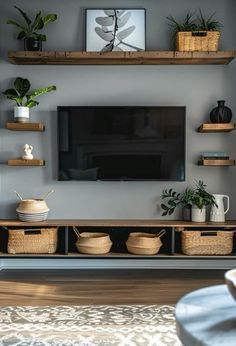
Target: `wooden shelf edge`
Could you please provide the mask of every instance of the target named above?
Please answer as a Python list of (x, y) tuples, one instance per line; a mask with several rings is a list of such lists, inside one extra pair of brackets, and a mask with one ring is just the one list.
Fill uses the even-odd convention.
[(6, 125), (6, 129), (14, 131), (31, 131), (44, 132), (45, 130), (45, 125), (41, 123), (23, 123), (11, 122), (7, 122)]
[(27, 160), (19, 159), (11, 159), (7, 161), (7, 165), (10, 166), (26, 166), (30, 167), (31, 166), (43, 166), (45, 165), (45, 161), (40, 159)]
[(44, 51), (40, 52), (18, 51), (9, 51), (8, 56), (8, 60), (13, 64), (34, 65), (42, 65), (46, 64), (53, 65), (187, 65), (218, 64), (222, 65), (229, 64), (236, 56), (235, 51), (200, 52), (161, 51), (128, 52), (96, 52), (74, 51)]
[(210, 159), (206, 160), (199, 160), (198, 165), (203, 166), (221, 166), (219, 167), (228, 166), (235, 166), (235, 160), (219, 160)]
[(207, 133), (228, 132), (234, 131), (236, 127), (236, 124), (234, 123), (202, 123), (198, 128), (198, 132), (203, 133)]

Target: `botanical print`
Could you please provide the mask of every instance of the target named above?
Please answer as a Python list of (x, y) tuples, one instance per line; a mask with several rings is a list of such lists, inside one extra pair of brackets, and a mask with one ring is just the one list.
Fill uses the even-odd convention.
[(104, 52), (115, 51), (145, 51), (145, 9), (105, 9), (103, 10), (87, 9), (86, 14), (87, 23), (86, 32), (86, 51), (100, 51)]

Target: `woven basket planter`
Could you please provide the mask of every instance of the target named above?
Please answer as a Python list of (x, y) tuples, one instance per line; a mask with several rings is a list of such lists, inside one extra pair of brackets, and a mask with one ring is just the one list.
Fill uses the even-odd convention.
[(41, 229), (28, 229), (8, 230), (8, 253), (11, 254), (52, 254), (56, 252), (57, 246), (57, 228), (43, 228)]
[(108, 253), (110, 251), (112, 244), (110, 237), (107, 233), (96, 233), (84, 232), (80, 233), (76, 228), (77, 227), (73, 227), (74, 231), (76, 234), (78, 238), (76, 244), (75, 244), (78, 251), (79, 252), (83, 254), (99, 255)]
[(165, 230), (163, 230), (157, 234), (153, 234), (147, 233), (138, 232), (130, 233), (127, 241), (126, 244), (128, 252), (138, 255), (154, 255), (158, 253), (162, 245), (161, 236), (165, 234)]
[(176, 51), (188, 51), (186, 52), (193, 51), (217, 51), (219, 46), (220, 32), (218, 31), (197, 31), (195, 32), (177, 32), (176, 35)]
[(196, 230), (192, 231), (185, 230), (181, 232), (181, 244), (182, 252), (187, 255), (227, 255), (231, 254), (233, 247), (233, 239), (234, 231), (216, 231), (212, 230), (208, 231), (200, 231)]

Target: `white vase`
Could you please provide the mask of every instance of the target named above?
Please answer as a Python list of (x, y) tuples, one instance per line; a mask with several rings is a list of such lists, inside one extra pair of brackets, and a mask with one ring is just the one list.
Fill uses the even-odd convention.
[(14, 118), (15, 122), (17, 122), (24, 123), (29, 122), (29, 107), (16, 106), (15, 108), (14, 106)]
[(192, 222), (205, 222), (206, 220), (206, 208), (205, 206), (201, 209), (194, 205), (193, 204), (191, 212), (191, 216)]

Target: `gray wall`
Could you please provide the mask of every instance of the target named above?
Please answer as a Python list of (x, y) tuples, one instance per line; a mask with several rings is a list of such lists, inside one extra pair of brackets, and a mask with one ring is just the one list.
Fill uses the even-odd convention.
[[(36, 197), (53, 188), (56, 192), (48, 201), (51, 211), (50, 218), (159, 218), (161, 214), (159, 209), (160, 197), (163, 188), (173, 186), (177, 189), (182, 190), (196, 179), (203, 179), (211, 192), (218, 193), (228, 193), (233, 201), (235, 193), (235, 169), (198, 167), (196, 163), (199, 153), (205, 150), (227, 150), (233, 158), (235, 134), (223, 135), (214, 134), (208, 135), (198, 134), (195, 130), (201, 122), (208, 120), (208, 115), (218, 99), (225, 99), (236, 113), (235, 78), (236, 66), (234, 62), (228, 66), (17, 66), (7, 63), (7, 50), (20, 50), (23, 43), (15, 40), (17, 30), (5, 24), (6, 19), (18, 17), (12, 6), (17, 5), (31, 13), (39, 9), (58, 14), (59, 18), (57, 22), (49, 25), (45, 31), (48, 35), (48, 42), (44, 44), (44, 50), (82, 50), (84, 42), (84, 26), (83, 7), (145, 7), (147, 11), (147, 50), (167, 50), (172, 49), (171, 35), (165, 17), (170, 13), (178, 17), (190, 9), (202, 8), (207, 15), (217, 10), (217, 17), (224, 22), (221, 44), (221, 49), (227, 50), (235, 47), (236, 32), (233, 18), (236, 8), (234, 0), (150, 0), (144, 1), (134, 0), (88, 1), (66, 0), (42, 1), (28, 0), (9, 0), (0, 2), (0, 90), (5, 90), (16, 76), (28, 77), (32, 82), (33, 87), (41, 87), (52, 83), (57, 85), (57, 92), (42, 97), (39, 107), (33, 110), (31, 120), (44, 122), (46, 126), (46, 133), (23, 133), (11, 132), (4, 129), (5, 121), (12, 118), (12, 104), (0, 95), (0, 162), (16, 157), (20, 154), (20, 147), (25, 143), (30, 143), (35, 147), (34, 156), (45, 158), (46, 168), (17, 168), (0, 165), (0, 218), (14, 217), (17, 200), (13, 192), (17, 190), (25, 197)], [(149, 182), (60, 182), (56, 181), (57, 153), (56, 107), (60, 105), (187, 105), (187, 123), (186, 182), (177, 183)], [(236, 217), (236, 210), (232, 205), (229, 217)], [(173, 217), (179, 217), (178, 211)]]

